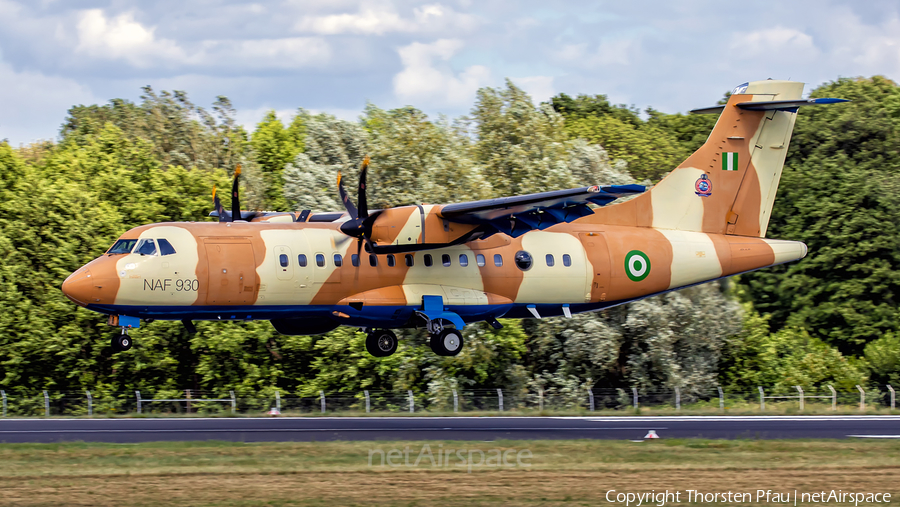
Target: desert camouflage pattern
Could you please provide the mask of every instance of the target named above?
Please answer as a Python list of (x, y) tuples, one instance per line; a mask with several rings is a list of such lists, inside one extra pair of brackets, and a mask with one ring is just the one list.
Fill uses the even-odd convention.
[[(770, 80), (750, 83), (729, 99), (706, 143), (651, 190), (627, 201), (597, 208), (588, 216), (516, 237), (496, 233), (488, 238), (449, 245), (476, 226), (442, 220), (440, 205), (407, 206), (385, 210), (374, 223), (371, 240), (380, 245), (447, 244), (427, 250), (369, 255), (358, 239), (340, 232), (341, 218), (333, 222), (296, 222), (284, 215), (251, 221), (164, 223), (141, 226), (124, 233), (122, 239), (166, 239), (175, 249), (174, 255), (105, 254), (70, 275), (62, 289), (73, 302), (101, 313), (150, 319), (228, 320), (306, 318), (336, 325), (391, 328), (412, 326), (415, 311), (423, 306), (423, 296), (441, 296), (446, 309), (467, 323), (503, 317), (547, 317), (601, 309), (667, 291), (799, 259), (807, 254), (806, 244), (764, 238), (796, 115), (796, 110), (753, 111), (734, 107), (741, 102), (801, 99), (803, 83)], [(527, 252), (532, 262), (517, 266), (516, 253)]]

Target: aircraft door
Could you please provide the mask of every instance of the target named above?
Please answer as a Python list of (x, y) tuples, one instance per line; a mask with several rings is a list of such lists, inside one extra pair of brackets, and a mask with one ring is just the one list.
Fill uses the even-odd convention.
[(294, 265), (297, 261), (296, 259), (292, 259), (293, 255), (292, 251), (288, 246), (281, 245), (274, 247), (273, 254), (275, 262), (276, 278), (280, 281), (288, 281), (292, 279), (294, 275)]
[(208, 268), (206, 304), (211, 305), (232, 305), (251, 304), (255, 302), (259, 284), (256, 272), (256, 264), (252, 244), (248, 238), (211, 238), (204, 241)]
[(303, 291), (309, 290), (314, 282), (313, 277), (315, 261), (314, 254), (310, 251), (309, 242), (305, 234), (300, 234), (294, 240), (294, 244), (297, 248), (296, 255), (292, 258), (292, 262), (296, 261), (297, 265), (295, 273), (296, 282), (299, 289)]
[(579, 238), (584, 246), (588, 262), (586, 266), (587, 271), (585, 292), (590, 294), (591, 302), (605, 301), (609, 292), (611, 275), (610, 256), (607, 242), (603, 232), (588, 232), (579, 234)]

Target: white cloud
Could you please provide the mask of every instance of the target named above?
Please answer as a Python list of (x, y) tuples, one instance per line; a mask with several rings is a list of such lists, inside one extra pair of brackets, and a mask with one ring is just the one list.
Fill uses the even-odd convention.
[(788, 53), (794, 56), (816, 56), (819, 52), (815, 45), (812, 37), (797, 29), (776, 26), (776, 27), (735, 34), (732, 38), (731, 49), (744, 57), (755, 57)]
[(531, 76), (527, 77), (515, 78), (510, 79), (518, 86), (530, 95), (535, 103), (543, 102), (548, 100), (556, 94), (554, 83), (554, 77), (550, 76)]
[(491, 83), (491, 72), (486, 66), (472, 65), (456, 75), (446, 62), (463, 47), (464, 43), (457, 39), (441, 39), (430, 44), (416, 42), (398, 49), (404, 69), (395, 76), (393, 81), (395, 94), (403, 100), (420, 100), (427, 101), (434, 105), (454, 105), (459, 106), (471, 103), (477, 89)]
[(0, 88), (3, 92), (0, 96), (0, 139), (8, 138), (13, 145), (30, 143), (43, 139), (51, 139), (55, 137), (68, 109), (77, 104), (91, 104), (105, 101), (94, 96), (88, 88), (76, 80), (64, 77), (48, 75), (32, 71), (17, 71), (0, 56)]
[(78, 44), (75, 50), (98, 58), (123, 59), (138, 67), (149, 67), (154, 61), (177, 60), (185, 60), (184, 52), (172, 40), (157, 40), (154, 34), (155, 28), (147, 28), (135, 21), (132, 13), (123, 14), (109, 20), (101, 9), (91, 9), (81, 13), (77, 26), (78, 36)]
[(253, 69), (289, 69), (327, 62), (331, 57), (331, 49), (325, 41), (318, 37), (299, 37), (252, 39), (208, 39), (194, 45), (188, 50), (178, 45), (175, 41), (156, 38), (155, 27), (148, 28), (135, 21), (132, 12), (109, 19), (100, 8), (81, 12), (78, 24), (78, 43), (76, 51), (101, 60), (123, 60), (138, 68), (147, 68), (155, 65), (170, 66), (192, 66), (211, 67), (235, 65)]
[(432, 4), (414, 8), (412, 17), (404, 18), (388, 5), (362, 6), (357, 13), (345, 13), (320, 16), (305, 16), (294, 25), (297, 31), (331, 35), (345, 34), (383, 35), (387, 33), (432, 33), (446, 31), (467, 31), (478, 24), (474, 16), (457, 12), (440, 4)]
[(560, 60), (579, 68), (591, 68), (618, 65), (626, 66), (631, 64), (634, 56), (641, 51), (641, 45), (639, 40), (631, 38), (617, 38), (613, 39), (605, 39), (592, 48), (586, 43), (571, 44), (565, 45), (555, 52), (554, 56)]
[(284, 68), (289, 69), (324, 63), (330, 60), (332, 55), (330, 46), (321, 38), (313, 37), (294, 37), (279, 39), (239, 40), (226, 40), (204, 41), (202, 50), (189, 56), (189, 63), (207, 65), (215, 65), (229, 62), (254, 69), (265, 68)]

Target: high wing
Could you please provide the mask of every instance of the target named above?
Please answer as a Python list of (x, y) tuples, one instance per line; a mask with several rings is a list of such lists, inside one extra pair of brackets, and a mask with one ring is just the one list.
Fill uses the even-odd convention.
[(244, 211), (239, 208), (238, 179), (240, 171), (235, 172), (232, 196), (232, 211), (228, 212), (213, 193), (216, 210), (209, 214), (227, 222), (236, 220), (275, 222), (339, 222), (341, 232), (358, 240), (358, 251), (365, 244), (367, 251), (374, 253), (396, 253), (432, 249), (458, 244), (502, 233), (515, 238), (533, 230), (542, 230), (557, 224), (573, 221), (593, 213), (590, 205), (604, 206), (619, 198), (642, 193), (647, 189), (641, 185), (598, 185), (445, 205), (415, 205), (395, 207), (382, 210), (367, 210), (366, 181), (368, 156), (361, 167), (357, 198), (359, 208), (351, 202), (339, 175), (338, 190), (347, 212), (311, 213), (308, 209), (301, 212)]
[(644, 192), (646, 187), (639, 185), (616, 185), (598, 186), (593, 186), (468, 202), (443, 206), (438, 213), (440, 217), (452, 222), (464, 224), (480, 224), (512, 236), (517, 237), (531, 230), (537, 229), (541, 230), (563, 222), (569, 222), (592, 213), (588, 203), (604, 206), (619, 198)]

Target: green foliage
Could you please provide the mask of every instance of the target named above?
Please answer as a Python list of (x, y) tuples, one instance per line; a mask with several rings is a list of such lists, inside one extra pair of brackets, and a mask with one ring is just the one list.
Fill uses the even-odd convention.
[(887, 384), (896, 385), (900, 384), (900, 335), (889, 333), (882, 337), (868, 343), (864, 350), (864, 356), (870, 368), (872, 379), (877, 382)]
[(104, 129), (107, 123), (115, 124), (131, 141), (140, 139), (149, 143), (152, 156), (163, 166), (174, 165), (207, 169), (218, 168), (232, 168), (245, 150), (246, 134), (234, 121), (234, 108), (226, 97), (219, 96), (213, 105), (213, 113), (194, 105), (183, 91), (155, 93), (151, 87), (143, 87), (142, 104), (138, 105), (122, 99), (112, 99), (108, 105), (76, 106), (70, 109), (60, 131), (63, 142), (74, 142), (81, 145), (88, 143)]
[(805, 388), (830, 384), (842, 390), (849, 390), (858, 384), (866, 384), (867, 370), (865, 362), (845, 357), (835, 348), (814, 337), (802, 329), (787, 327), (773, 333), (769, 331), (769, 319), (752, 309), (748, 304), (742, 333), (736, 338), (723, 374), (723, 384), (732, 389), (753, 390), (759, 385), (775, 391), (790, 392), (798, 385)]
[(811, 96), (848, 98), (854, 102), (819, 108), (804, 108), (799, 116), (767, 236), (804, 241), (809, 247), (809, 255), (802, 261), (748, 275), (744, 278), (755, 306), (760, 311), (772, 315), (771, 325), (776, 329), (787, 326), (800, 328), (849, 354), (861, 354), (865, 344), (889, 332), (898, 332), (900, 281), (900, 209), (897, 198), (900, 187), (900, 118), (889, 108), (900, 101), (900, 87), (884, 78), (877, 77), (870, 79), (842, 79), (815, 89)]
[(105, 105), (73, 106), (62, 128), (60, 141), (15, 150), (0, 142), (0, 305), (0, 387), (175, 392), (186, 387), (267, 400), (275, 389), (304, 396), (340, 392), (412, 390), (441, 407), (452, 403), (451, 390), (503, 387), (512, 397), (540, 387), (548, 404), (578, 406), (586, 387), (680, 386), (685, 397), (706, 391), (719, 382), (737, 388), (833, 383), (844, 388), (866, 381), (898, 382), (898, 225), (900, 92), (895, 84), (883, 78), (835, 81), (815, 90), (813, 95), (852, 98), (854, 103), (801, 111), (768, 236), (804, 240), (811, 248), (807, 260), (743, 276), (744, 312), (724, 284), (713, 283), (574, 318), (505, 322), (501, 331), (482, 324), (466, 326), (464, 352), (448, 359), (431, 353), (424, 331), (404, 330), (396, 355), (377, 359), (366, 354), (363, 334), (345, 327), (322, 336), (279, 336), (268, 323), (200, 323), (197, 335), (188, 335), (178, 322), (153, 322), (136, 332), (137, 346), (129, 352), (110, 354), (104, 317), (73, 306), (58, 290), (65, 276), (100, 253), (127, 228), (151, 222), (203, 220), (211, 206), (209, 190), (214, 184), (227, 188), (235, 165), (242, 162), (244, 207), (342, 211), (335, 187), (339, 170), (354, 194), (360, 163), (367, 153), (372, 157), (369, 192), (370, 208), (425, 202), (455, 202), (593, 184), (620, 184), (661, 177), (706, 140), (716, 116), (668, 115), (648, 108), (646, 121), (632, 108), (611, 105), (604, 96), (553, 97), (550, 104), (535, 106), (528, 95), (508, 81), (504, 88), (479, 90), (470, 118), (433, 120), (412, 106), (387, 111), (370, 104), (356, 123), (300, 110), (287, 127), (270, 111), (249, 136), (235, 121), (229, 100), (220, 96), (209, 113), (191, 103), (183, 92), (159, 93), (145, 87), (140, 105), (117, 99)]
[(303, 149), (303, 139), (305, 131), (302, 115), (297, 115), (289, 128), (285, 128), (281, 121), (277, 117), (274, 110), (270, 110), (252, 133), (250, 143), (255, 155), (255, 160), (264, 174), (267, 191), (265, 198), (265, 208), (270, 209), (287, 209), (288, 203), (284, 200), (282, 190), (284, 186), (283, 173), (285, 166), (292, 161)]
[(624, 160), (628, 165), (629, 171), (633, 177), (640, 181), (645, 180), (657, 181), (680, 164), (690, 153), (666, 132), (652, 126), (642, 124), (638, 126), (623, 121), (613, 116), (597, 116), (570, 119), (566, 123), (566, 130), (571, 137), (584, 139), (592, 143), (601, 145), (608, 151), (611, 157)]
[(536, 108), (526, 93), (507, 80), (505, 89), (482, 88), (478, 91), (475, 105), (471, 113), (476, 141), (474, 148), (475, 161), (483, 165), (485, 177), (499, 195), (505, 196), (569, 188), (577, 185), (566, 167), (567, 157), (566, 135), (564, 129), (564, 118), (547, 104)]

